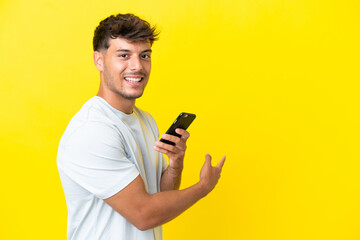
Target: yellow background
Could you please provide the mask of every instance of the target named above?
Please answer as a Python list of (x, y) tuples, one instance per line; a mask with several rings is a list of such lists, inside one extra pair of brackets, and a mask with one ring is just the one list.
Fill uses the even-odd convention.
[(89, 98), (96, 94), (100, 77), (92, 62), (92, 42), (93, 30), (101, 20), (111, 14), (133, 12), (158, 26), (161, 31), (160, 40), (153, 47), (153, 70), (148, 87), (137, 105), (151, 113), (157, 121), (163, 133), (180, 111), (196, 112), (197, 118), (191, 128), (182, 187), (196, 183), (206, 152), (210, 152), (217, 162), (224, 153), (227, 157), (221, 180), (214, 192), (174, 220), (164, 226), (164, 239), (243, 239), (248, 240), (343, 239), (347, 240), (360, 239), (360, 156), (359, 152), (360, 118), (359, 110), (360, 2), (356, 0), (333, 1), (329, 0), (185, 0), (178, 1), (160, 0), (103, 1), (48, 0), (0, 0), (0, 129), (1, 165), (0, 169), (1, 197), (0, 239), (65, 239), (67, 210), (56, 166), (56, 156), (58, 142), (70, 119)]

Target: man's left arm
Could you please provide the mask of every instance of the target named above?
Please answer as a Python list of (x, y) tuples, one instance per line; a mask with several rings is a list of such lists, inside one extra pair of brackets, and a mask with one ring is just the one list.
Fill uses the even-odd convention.
[(165, 171), (162, 174), (160, 185), (160, 191), (178, 190), (180, 186), (181, 180), (181, 176), (183, 168), (183, 162), (187, 145), (186, 147), (186, 142), (190, 135), (186, 130), (180, 129), (179, 128), (175, 131), (182, 136), (178, 137), (167, 134), (163, 134), (161, 137), (166, 140), (176, 143), (174, 146), (158, 141), (155, 142), (154, 148), (155, 150), (167, 155), (169, 159), (169, 164)]

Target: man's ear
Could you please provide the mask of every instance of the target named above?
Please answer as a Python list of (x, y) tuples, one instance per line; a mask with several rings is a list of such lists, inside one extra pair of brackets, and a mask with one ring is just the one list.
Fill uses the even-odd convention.
[(103, 71), (103, 68), (104, 56), (101, 52), (97, 51), (96, 50), (93, 54), (93, 57), (94, 63), (96, 67), (99, 71)]

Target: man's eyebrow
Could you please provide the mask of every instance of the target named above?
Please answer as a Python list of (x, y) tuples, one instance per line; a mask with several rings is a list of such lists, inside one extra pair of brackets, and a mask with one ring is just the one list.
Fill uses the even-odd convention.
[[(132, 52), (130, 50), (126, 49), (117, 49), (116, 52)], [(151, 54), (152, 50), (151, 49), (147, 49), (143, 51), (142, 52), (142, 53), (146, 53), (150, 52)]]
[(130, 50), (126, 49), (117, 49), (116, 52), (130, 52)]

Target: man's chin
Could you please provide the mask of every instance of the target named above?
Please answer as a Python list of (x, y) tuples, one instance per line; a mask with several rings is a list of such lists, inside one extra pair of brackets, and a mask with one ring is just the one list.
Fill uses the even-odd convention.
[(118, 93), (118, 95), (119, 95), (123, 98), (129, 100), (134, 100), (141, 97), (143, 94), (143, 92), (139, 94), (130, 94), (132, 95), (128, 94)]
[(138, 96), (128, 96), (124, 97), (125, 99), (130, 100), (134, 100), (141, 97), (142, 95), (142, 94)]

